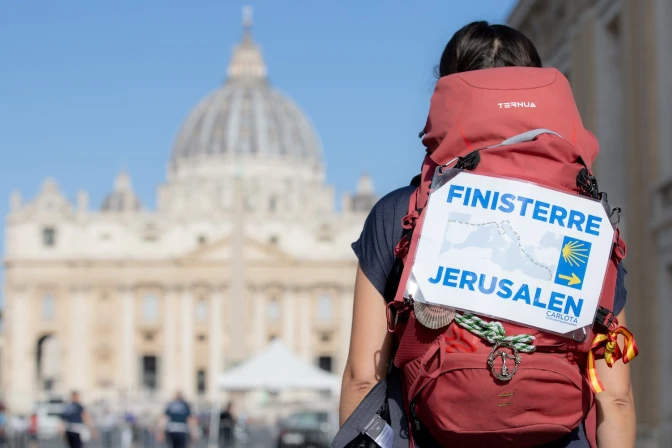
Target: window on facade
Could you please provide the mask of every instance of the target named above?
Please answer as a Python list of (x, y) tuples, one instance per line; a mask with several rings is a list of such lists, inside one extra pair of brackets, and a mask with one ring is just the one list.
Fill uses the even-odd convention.
[(270, 244), (276, 246), (277, 246), (278, 242), (278, 237), (276, 235), (272, 235), (269, 239)]
[(318, 310), (317, 308), (318, 316), (318, 320), (321, 322), (330, 322), (332, 319), (332, 300), (331, 295), (327, 294), (321, 294), (318, 299)]
[(201, 299), (197, 301), (196, 310), (196, 318), (199, 322), (203, 322), (207, 320), (208, 316), (208, 305), (206, 300), (205, 299)]
[(158, 298), (154, 295), (148, 294), (143, 297), (142, 302), (142, 314), (144, 322), (155, 322), (158, 320), (159, 310)]
[(333, 238), (331, 230), (329, 226), (330, 225), (325, 224), (321, 226), (319, 231), (318, 236), (319, 241), (324, 242), (329, 242), (333, 240)]
[(318, 359), (318, 364), (319, 368), (324, 370), (328, 372), (332, 372), (333, 366), (332, 356), (320, 356)]
[(273, 196), (269, 198), (269, 210), (271, 213), (275, 213), (277, 208), (277, 198)]
[(158, 383), (158, 360), (156, 356), (143, 356), (141, 359), (141, 376), (142, 386), (147, 389), (152, 390), (156, 390)]
[(326, 333), (322, 333), (320, 338), (322, 342), (328, 343), (331, 339), (331, 335), (332, 334), (324, 332)]
[(48, 294), (42, 298), (41, 312), (43, 320), (53, 320), (55, 316), (55, 299), (52, 295)]
[(201, 369), (197, 371), (197, 392), (199, 395), (203, 395), (205, 393), (206, 389), (206, 374), (205, 370)]
[(279, 302), (276, 298), (272, 298), (269, 302), (268, 306), (267, 315), (269, 320), (273, 322), (278, 321), (280, 317), (280, 306)]
[(55, 246), (56, 240), (56, 229), (52, 227), (45, 227), (42, 232), (42, 236), (43, 244), (46, 247), (51, 247)]
[(199, 246), (205, 245), (207, 242), (207, 237), (204, 235), (199, 235), (197, 238), (197, 242)]

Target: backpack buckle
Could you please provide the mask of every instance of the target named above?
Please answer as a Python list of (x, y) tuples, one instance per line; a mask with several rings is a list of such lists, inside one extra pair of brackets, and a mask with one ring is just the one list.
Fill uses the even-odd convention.
[[(501, 341), (497, 341), (492, 349), (488, 358), (487, 363), (490, 368), (493, 375), (498, 380), (506, 382), (510, 381), (516, 373), (521, 362), (521, 357), (518, 350), (511, 341), (503, 340)], [(500, 356), (503, 362), (499, 371), (495, 368), (495, 360)], [(507, 359), (514, 360), (514, 365), (512, 370), (509, 369), (506, 363)], [(513, 354), (510, 354), (505, 351), (496, 350), (501, 347), (510, 349)]]
[(600, 334), (606, 334), (609, 330), (613, 323), (616, 317), (611, 310), (601, 306), (599, 306), (596, 312), (593, 327), (594, 332)]
[(395, 333), (397, 329), (397, 326), (401, 318), (402, 322), (404, 320), (404, 316), (399, 317), (401, 313), (402, 315), (412, 307), (412, 296), (410, 293), (408, 297), (404, 297), (403, 302), (401, 304), (397, 301), (392, 301), (388, 304), (386, 308), (387, 328), (389, 333)]

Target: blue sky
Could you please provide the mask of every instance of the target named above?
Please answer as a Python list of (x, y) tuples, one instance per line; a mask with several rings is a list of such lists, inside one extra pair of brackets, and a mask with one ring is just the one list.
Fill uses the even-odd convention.
[(156, 186), (162, 182), (175, 134), (188, 112), (204, 95), (222, 82), (233, 45), (241, 36), (241, 8), (245, 3), (254, 7), (254, 39), (261, 45), (273, 85), (293, 97), (315, 124), (325, 149), (328, 182), (335, 186), (339, 194), (353, 189), (360, 172), (368, 171), (373, 177), (380, 195), (406, 183), (419, 169), (424, 151), (416, 134), (423, 128), (434, 81), (433, 70), (447, 41), (458, 28), (472, 20), (504, 21), (515, 1), (399, 0), (288, 1), (284, 0), (230, 1), (124, 0), (114, 1), (0, 1), (0, 208), (0, 214), (6, 217), (11, 190), (18, 189), (26, 199), (35, 196), (43, 179), (53, 176), (70, 199), (80, 188), (89, 191), (91, 207), (98, 207), (121, 167), (126, 167), (144, 204), (154, 208)]

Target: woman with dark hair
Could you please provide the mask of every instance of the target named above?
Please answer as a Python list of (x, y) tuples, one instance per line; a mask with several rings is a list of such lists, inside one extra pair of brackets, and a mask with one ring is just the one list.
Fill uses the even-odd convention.
[[(402, 222), (409, 209), (409, 202), (416, 191), (416, 183), (389, 193), (376, 204), (367, 219), (360, 238), (352, 245), (359, 261), (356, 279), (350, 351), (343, 378), (340, 408), (340, 422), (344, 423), (368, 393), (393, 370), (391, 365), (397, 346), (397, 338), (388, 329), (388, 304), (395, 299), (396, 287), (390, 289), (389, 284), (395, 262), (395, 249), (405, 233)], [(466, 72), (504, 67), (529, 67), (543, 70), (541, 60), (532, 42), (519, 31), (503, 25), (491, 25), (486, 22), (474, 22), (460, 29), (447, 44), (436, 70), (438, 80), (451, 75), (459, 76)], [(603, 360), (598, 359), (596, 369), (606, 391), (595, 395), (597, 413), (574, 428), (568, 428), (568, 433), (553, 443), (542, 445), (557, 447), (594, 447), (596, 435), (598, 447), (634, 447), (635, 415), (629, 375), (629, 366), (619, 362), (610, 369)], [(624, 309), (626, 294), (623, 284), (624, 270), (619, 265), (614, 298), (613, 312), (621, 326), (626, 322)], [(414, 434), (415, 443), (421, 448), (436, 446), (448, 446), (448, 442)], [(532, 446), (521, 439), (520, 443), (510, 439), (505, 446)], [(474, 441), (474, 444), (449, 446), (486, 446)], [(484, 409), (484, 419), (491, 412)], [(460, 408), (450, 412), (460, 413)]]

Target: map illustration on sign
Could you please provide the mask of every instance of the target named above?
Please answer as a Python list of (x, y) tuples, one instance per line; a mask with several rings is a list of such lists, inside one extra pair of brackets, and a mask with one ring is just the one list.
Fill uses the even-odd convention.
[(407, 285), (415, 300), (435, 305), (440, 305), (517, 323), (561, 334), (570, 334), (575, 330), (592, 324), (612, 247), (613, 229), (601, 204), (596, 201), (546, 188), (529, 182), (460, 172), (450, 178), (430, 195), (413, 265), (411, 286)]
[(548, 281), (552, 279), (561, 251), (562, 236), (551, 232), (544, 233), (539, 240), (532, 242), (528, 240), (523, 244), (519, 233), (508, 220), (499, 222), (475, 222), (470, 215), (450, 214), (444, 233), (446, 237), (444, 240), (441, 253), (451, 250), (451, 255), (459, 257), (468, 253), (472, 255), (478, 252), (503, 269), (511, 271), (522, 270), (528, 276)]

